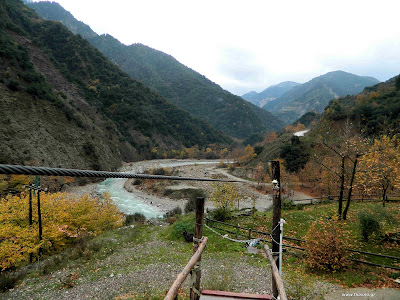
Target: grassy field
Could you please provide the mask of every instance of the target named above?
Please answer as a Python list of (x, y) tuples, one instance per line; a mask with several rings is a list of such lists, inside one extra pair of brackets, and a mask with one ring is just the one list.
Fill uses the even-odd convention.
[[(192, 249), (191, 243), (186, 243), (182, 235), (183, 230), (194, 231), (194, 214), (179, 216), (174, 224), (157, 223), (152, 225), (138, 224), (107, 232), (89, 241), (83, 241), (63, 253), (42, 259), (39, 263), (18, 270), (20, 276), (13, 290), (0, 294), (0, 298), (15, 299), (29, 298), (34, 299), (56, 299), (68, 296), (72, 298), (86, 296), (90, 298), (139, 299), (162, 299), (175, 278), (191, 257)], [(209, 242), (202, 260), (202, 288), (242, 292), (271, 293), (270, 267), (267, 259), (261, 255), (247, 254), (243, 244), (231, 242), (205, 228), (204, 235), (209, 237)], [(326, 273), (310, 269), (305, 262), (306, 257), (303, 252), (290, 250), (283, 255), (283, 277), (287, 291), (292, 299), (323, 299), (323, 294), (335, 289), (335, 285), (346, 287), (364, 286), (369, 287), (397, 287), (392, 278), (400, 276), (399, 272), (351, 263), (343, 270)], [(391, 243), (380, 243), (378, 236), (372, 236), (369, 242), (363, 241), (358, 228), (358, 213), (366, 209), (381, 219), (383, 232), (392, 232), (398, 229), (400, 204), (388, 203), (383, 211), (378, 203), (356, 203), (351, 208), (348, 220), (340, 222), (351, 234), (351, 247), (377, 253), (400, 256), (399, 245)], [(312, 222), (320, 218), (328, 219), (336, 213), (336, 204), (322, 204), (287, 210), (283, 210), (282, 214), (287, 223), (284, 228), (284, 235), (303, 239)], [(271, 227), (271, 212), (261, 213), (257, 212), (254, 216), (236, 218), (229, 221), (233, 224), (268, 232)], [(369, 261), (399, 266), (399, 261), (390, 261), (367, 257)], [(188, 299), (189, 278), (182, 288), (180, 299)], [(230, 237), (237, 238), (234, 233)]]
[[(400, 257), (400, 245), (394, 242), (384, 242), (381, 235), (387, 233), (399, 232), (400, 216), (400, 203), (387, 203), (385, 208), (378, 202), (352, 203), (347, 220), (339, 221), (344, 231), (348, 232), (348, 243), (347, 248)], [(341, 271), (326, 273), (313, 270), (307, 267), (305, 262), (306, 256), (304, 252), (292, 249), (288, 249), (283, 259), (283, 269), (287, 271), (290, 276), (300, 273), (304, 275), (319, 278), (350, 287), (362, 286), (369, 287), (400, 287), (399, 285), (393, 282), (393, 278), (400, 277), (400, 271), (396, 271), (349, 262), (348, 267)], [(282, 217), (288, 223), (284, 225), (284, 236), (304, 239), (312, 223), (318, 220), (328, 220), (335, 216), (337, 211), (337, 203), (322, 204), (296, 207), (282, 210)], [(272, 212), (256, 213), (255, 216), (235, 218), (227, 222), (232, 224), (265, 232), (271, 232)], [(379, 233), (371, 235), (368, 241), (363, 240), (360, 228), (360, 213), (372, 215), (379, 222), (381, 227)], [(349, 258), (363, 260), (374, 263), (392, 266), (400, 268), (400, 260), (395, 260), (348, 252)], [(284, 241), (284, 243), (304, 248), (304, 243)], [(230, 227), (218, 224), (219, 228), (235, 231)], [(242, 231), (243, 236), (247, 236), (248, 232)]]

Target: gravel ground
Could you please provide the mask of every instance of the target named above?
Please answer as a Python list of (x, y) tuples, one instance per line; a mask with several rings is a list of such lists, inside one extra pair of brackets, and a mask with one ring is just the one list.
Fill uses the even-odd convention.
[[(0, 295), (0, 299), (133, 299), (133, 295), (144, 294), (165, 293), (191, 257), (191, 251), (187, 251), (187, 244), (177, 241), (167, 241), (158, 239), (158, 225), (149, 228), (154, 232), (147, 242), (126, 247), (113, 247), (113, 253), (101, 259), (90, 260), (85, 263), (81, 261), (73, 261), (66, 267), (44, 276), (29, 276), (14, 289)], [(207, 289), (218, 286), (230, 291), (249, 293), (271, 294), (271, 275), (270, 268), (265, 263), (265, 259), (259, 255), (242, 254), (238, 253), (211, 253), (206, 250), (202, 259), (202, 276), (201, 287)], [(319, 295), (338, 288), (330, 284), (319, 282), (314, 285), (312, 294)], [(61, 287), (59, 278), (65, 278), (70, 274), (77, 274), (77, 278), (73, 287), (69, 288)], [(190, 275), (182, 287), (187, 290), (190, 286)], [(135, 230), (130, 227), (121, 230)], [(110, 244), (118, 241), (110, 239)]]
[[(256, 208), (260, 211), (264, 211), (270, 208), (272, 204), (271, 196), (260, 193), (255, 190), (256, 183), (239, 178), (229, 174), (225, 169), (216, 168), (216, 164), (212, 165), (197, 165), (190, 165), (175, 167), (173, 168), (178, 172), (177, 176), (195, 178), (207, 178), (232, 179), (241, 182), (236, 184), (243, 200), (240, 201), (239, 206), (240, 208), (251, 207), (253, 206), (253, 199), (255, 199)], [(183, 208), (187, 200), (176, 200), (161, 196), (146, 188), (145, 185), (137, 186), (133, 185), (134, 179), (129, 179), (125, 185), (125, 189), (134, 194), (144, 198), (143, 200), (148, 204), (154, 205), (163, 211), (167, 211), (177, 206)], [(204, 190), (208, 196), (213, 189), (214, 183), (209, 182), (195, 181), (185, 182), (183, 183), (176, 181), (170, 183), (170, 186), (174, 189), (193, 187)], [(215, 206), (212, 202), (206, 201), (206, 208), (214, 208)], [(169, 188), (166, 181), (167, 186), (164, 188)], [(146, 193), (146, 197), (142, 196)]]
[[(182, 242), (159, 240), (157, 233), (160, 225), (152, 226), (154, 233), (148, 241), (133, 245), (120, 247), (117, 240), (110, 239), (111, 254), (95, 261), (91, 260), (86, 262), (71, 262), (68, 267), (63, 268), (46, 275), (29, 275), (14, 289), (0, 295), (0, 299), (133, 299), (131, 295), (143, 294), (147, 291), (162, 294), (167, 291), (177, 276), (191, 257), (191, 253)], [(271, 274), (270, 269), (265, 263), (265, 258), (255, 255), (235, 253), (210, 253), (206, 251), (202, 260), (202, 288), (212, 288), (219, 285), (225, 289), (238, 292), (267, 294), (271, 294)], [(252, 207), (252, 198), (256, 198), (256, 208), (262, 211), (269, 208), (271, 204), (270, 196), (259, 193), (254, 189), (255, 183), (239, 179), (242, 183), (238, 184), (239, 190), (247, 200), (241, 202), (241, 207)], [(208, 165), (190, 165), (179, 167), (179, 176), (192, 177), (205, 177), (234, 178), (224, 170)], [(165, 199), (144, 193), (144, 201), (158, 206), (162, 209), (168, 210), (178, 204), (183, 205), (184, 201)], [(323, 282), (315, 282), (307, 293), (313, 295), (304, 299), (320, 299), (316, 296), (338, 289), (335, 285)], [(146, 169), (159, 167), (160, 161), (149, 161), (127, 164), (123, 170), (131, 170), (138, 173), (142, 172)], [(96, 184), (91, 184), (83, 187), (71, 187), (66, 191), (80, 195), (87, 193), (96, 194)], [(60, 278), (65, 278), (74, 273), (77, 277), (72, 288), (64, 288), (60, 283)], [(212, 188), (210, 183), (203, 182), (185, 182), (185, 184), (206, 190), (209, 194)], [(289, 290), (303, 289), (301, 277), (297, 283), (289, 284)], [(188, 277), (183, 287), (188, 288), (190, 279)], [(143, 194), (143, 192), (132, 189), (133, 193)], [(126, 232), (136, 230), (131, 228), (125, 228)]]
[[(217, 168), (218, 161), (214, 161), (216, 164), (202, 164), (173, 167), (178, 172), (177, 176), (196, 178), (208, 178), (231, 179), (239, 181), (241, 183), (236, 183), (243, 200), (240, 201), (239, 208), (252, 207), (254, 198), (257, 210), (264, 211), (271, 208), (272, 200), (271, 196), (256, 191), (257, 183), (237, 177), (228, 173), (226, 169)], [(125, 184), (125, 189), (133, 194), (146, 204), (155, 206), (160, 212), (164, 213), (169, 211), (179, 205), (183, 209), (187, 200), (185, 199), (178, 200), (165, 197), (159, 194), (155, 194), (148, 190), (143, 186), (137, 186), (133, 185), (134, 179), (129, 179)], [(191, 163), (200, 162), (196, 160), (183, 160), (167, 159), (165, 160), (155, 160), (134, 162), (125, 164), (120, 171), (130, 171), (136, 173), (142, 173), (146, 170), (151, 169), (160, 168), (161, 164), (170, 163), (174, 163), (183, 161)], [(205, 190), (207, 194), (210, 194), (213, 188), (213, 183), (197, 181), (183, 182), (176, 181), (170, 185), (177, 189), (191, 187), (199, 188)], [(66, 188), (66, 192), (77, 194), (79, 196), (88, 193), (92, 195), (96, 195), (96, 188), (97, 184), (90, 184), (83, 186), (74, 186)], [(295, 192), (295, 199), (309, 199), (309, 196), (299, 192)], [(213, 202), (206, 202), (206, 208), (214, 208)], [(263, 190), (270, 189), (269, 184), (263, 184)]]

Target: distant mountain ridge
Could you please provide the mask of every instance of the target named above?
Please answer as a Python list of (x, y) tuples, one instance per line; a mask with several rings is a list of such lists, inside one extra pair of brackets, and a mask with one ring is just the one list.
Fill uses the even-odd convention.
[(216, 128), (234, 137), (243, 138), (260, 131), (277, 131), (283, 127), (283, 122), (271, 114), (249, 104), (241, 98), (230, 93), (200, 74), (185, 66), (169, 55), (141, 44), (126, 46), (110, 35), (97, 35), (88, 26), (84, 26), (58, 4), (53, 2), (39, 2), (28, 4), (44, 18), (61, 22), (73, 32), (80, 35), (86, 39), (133, 78), (142, 82), (156, 91), (181, 108), (189, 112), (194, 116), (206, 121)]
[(262, 107), (268, 102), (280, 97), (294, 87), (300, 85), (300, 83), (298, 83), (290, 81), (287, 81), (280, 83), (269, 87), (259, 93), (252, 91), (241, 96), (244, 99), (260, 107)]
[(291, 123), (307, 112), (314, 111), (321, 113), (332, 99), (336, 99), (342, 96), (359, 94), (365, 87), (372, 86), (380, 82), (380, 81), (372, 77), (359, 76), (342, 71), (333, 71), (315, 78), (305, 83), (295, 87), (278, 98), (268, 103), (262, 107), (271, 112), (287, 123)]

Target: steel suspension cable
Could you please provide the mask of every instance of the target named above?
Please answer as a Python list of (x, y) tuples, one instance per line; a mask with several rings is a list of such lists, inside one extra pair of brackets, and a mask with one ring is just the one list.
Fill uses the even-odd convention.
[(0, 174), (30, 175), (58, 176), (81, 177), (117, 178), (127, 178), (150, 179), (172, 180), (193, 181), (227, 182), (240, 182), (235, 180), (228, 180), (205, 178), (193, 178), (174, 176), (153, 175), (115, 172), (99, 171), (87, 170), (71, 169), (59, 168), (37, 167), (16, 165), (0, 164)]

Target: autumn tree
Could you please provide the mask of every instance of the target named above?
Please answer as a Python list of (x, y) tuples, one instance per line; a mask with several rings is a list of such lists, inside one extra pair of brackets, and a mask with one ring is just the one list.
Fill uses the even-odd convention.
[(254, 152), (254, 148), (251, 145), (247, 145), (244, 150), (244, 155), (240, 157), (239, 158), (238, 160), (240, 164), (249, 162), (252, 159), (257, 156)]
[(217, 183), (213, 185), (213, 187), (212, 192), (211, 192), (209, 200), (210, 200), (215, 203), (216, 207), (219, 208), (223, 209), (223, 210), (225, 217), (227, 213), (227, 209), (233, 208), (237, 200), (238, 201), (239, 201), (241, 197), (238, 189), (236, 185), (231, 183)]
[(191, 159), (198, 157), (200, 151), (198, 145), (194, 145), (196, 146), (192, 146), (191, 148), (187, 148), (186, 151), (188, 158), (192, 158)]
[(295, 124), (297, 125), (288, 125), (285, 127), (285, 131), (289, 133), (293, 133), (305, 130), (306, 127), (302, 124), (300, 123)]
[[(101, 233), (106, 230), (122, 226), (123, 218), (108, 193), (101, 198), (94, 198), (87, 195), (77, 197), (63, 193), (41, 193), (41, 211), (43, 223), (43, 237), (40, 242), (38, 238), (38, 218), (36, 214), (33, 215), (33, 226), (29, 226), (28, 215), (29, 203), (29, 196), (23, 193), (22, 196), (10, 195), (0, 200), (0, 269), (5, 270), (19, 265), (20, 263), (29, 259), (29, 254), (36, 253), (39, 248), (42, 248), (44, 252), (49, 254), (60, 251), (84, 236), (94, 236)], [(33, 201), (33, 211), (37, 212), (37, 202)]]
[(385, 199), (389, 188), (400, 188), (400, 152), (399, 141), (396, 136), (390, 137), (385, 135), (376, 139), (375, 139), (370, 151), (361, 159), (360, 164), (363, 171), (358, 174), (358, 179), (363, 187), (367, 189), (376, 189), (381, 191), (383, 207), (385, 204)]
[(278, 135), (274, 132), (267, 132), (264, 137), (263, 143), (265, 144), (269, 144), (273, 142), (277, 139)]
[[(314, 161), (317, 161), (328, 171), (333, 173), (338, 181), (339, 187), (338, 210), (338, 217), (341, 218), (346, 219), (350, 204), (357, 171), (358, 160), (367, 153), (368, 140), (364, 139), (356, 131), (352, 123), (347, 119), (345, 123), (339, 128), (331, 128), (329, 122), (320, 127), (325, 131), (323, 135), (320, 135), (319, 144), (323, 147), (328, 150), (327, 155), (335, 156), (337, 159), (337, 164), (336, 168), (332, 168), (332, 166), (327, 166), (321, 157), (316, 157)], [(346, 188), (348, 192), (347, 201), (345, 209), (343, 211), (343, 205), (344, 195)]]

